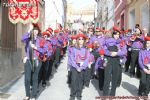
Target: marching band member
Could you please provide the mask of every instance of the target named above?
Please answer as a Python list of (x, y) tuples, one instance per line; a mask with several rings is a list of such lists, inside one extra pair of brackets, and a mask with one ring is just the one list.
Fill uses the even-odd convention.
[[(26, 98), (25, 96), (24, 100), (29, 100), (31, 98), (34, 100), (35, 100), (36, 96), (37, 96), (38, 82), (38, 76), (41, 66), (41, 61), (39, 60), (44, 58), (45, 51), (46, 53), (44, 46), (43, 48), (43, 44), (39, 36), (40, 36), (40, 29), (38, 25), (39, 24), (32, 24), (30, 27), (29, 31), (22, 36), (22, 42), (25, 43), (25, 48), (26, 56), (23, 61), (24, 62), (25, 78), (25, 84)], [(32, 83), (32, 91), (30, 95), (30, 91), (31, 81)]]
[(92, 28), (88, 28), (87, 32), (87, 36), (89, 39), (93, 36), (94, 32), (94, 29)]
[[(102, 29), (98, 28), (96, 28), (96, 31), (95, 36), (91, 37), (90, 42), (91, 43), (97, 42), (98, 43), (98, 47), (102, 47), (104, 44), (104, 39), (105, 41), (104, 37), (104, 33), (103, 35), (104, 31)], [(97, 50), (97, 52), (98, 52), (98, 51)]]
[[(124, 66), (127, 59), (126, 60), (127, 54), (127, 48), (124, 37), (123, 39), (121, 39), (118, 37), (116, 38), (117, 40), (117, 44), (119, 44), (119, 47), (121, 51), (124, 51), (124, 55), (123, 53), (121, 57), (120, 55), (120, 68), (119, 75), (118, 82), (117, 86), (119, 87), (121, 83), (122, 79), (122, 69)], [(117, 38), (118, 38), (119, 39), (117, 39)]]
[(90, 53), (88, 66), (85, 71), (84, 76), (84, 85), (87, 87), (89, 87), (90, 81), (92, 77), (92, 73), (90, 72), (92, 72), (91, 68), (93, 63), (95, 62), (94, 55), (92, 53), (93, 49), (93, 45), (92, 44), (88, 44), (87, 46), (87, 50), (88, 49)]
[(131, 36), (130, 41), (132, 42), (131, 45), (131, 64), (130, 75), (132, 78), (135, 74), (135, 66), (137, 70), (136, 71), (136, 75), (139, 79), (140, 75), (140, 71), (138, 62), (138, 58), (139, 52), (143, 47), (144, 35), (142, 35), (142, 33), (139, 28), (136, 28), (135, 31), (135, 33)]
[(100, 57), (98, 58), (95, 64), (95, 76), (98, 71), (99, 80), (98, 78), (99, 82), (99, 89), (102, 90), (103, 90), (104, 80), (104, 68), (105, 64), (104, 66), (105, 62), (106, 64), (104, 56), (104, 51), (102, 48), (99, 52)]
[(131, 60), (131, 43), (130, 39), (132, 31), (131, 29), (128, 29), (128, 33), (126, 34), (126, 38), (127, 52), (127, 59), (125, 63), (125, 72), (128, 72)]
[(60, 33), (59, 29), (55, 29), (54, 32), (54, 38), (53, 36), (55, 43), (55, 48), (54, 46), (55, 50), (54, 59), (55, 57), (54, 64), (55, 68), (57, 69), (60, 63), (61, 49), (62, 43), (64, 43), (60, 40), (58, 39), (60, 39), (59, 36), (59, 31)]
[[(95, 35), (92, 36), (89, 41), (90, 44), (93, 44), (93, 49), (92, 53), (94, 56), (95, 62), (99, 56), (99, 53), (98, 53), (101, 48), (103, 48), (103, 47), (105, 43), (105, 38), (103, 33), (105, 32), (101, 29), (100, 28), (96, 28), (95, 32), (96, 30)], [(96, 63), (92, 64), (92, 68), (90, 69), (92, 69), (93, 79), (95, 75), (94, 74), (94, 68), (95, 64)]]
[(146, 36), (145, 39), (145, 47), (142, 51), (141, 49), (139, 53), (139, 57), (138, 61), (140, 66), (141, 72), (141, 76), (140, 81), (138, 94), (141, 96), (148, 96), (150, 89), (150, 36)]
[(49, 34), (47, 31), (43, 32), (42, 35), (44, 40), (42, 41), (44, 41), (44, 45), (46, 49), (45, 59), (46, 57), (46, 59), (42, 61), (41, 75), (43, 76), (42, 79), (42, 86), (45, 87), (46, 87), (46, 86), (48, 82), (48, 80), (49, 68), (50, 70), (49, 65), (49, 60), (52, 54), (52, 46), (48, 40)]
[(68, 30), (66, 29), (64, 29), (63, 33), (63, 37), (64, 41), (63, 42), (63, 53), (66, 54), (67, 46), (69, 38), (68, 34)]
[(46, 31), (47, 33), (48, 31), (48, 35), (46, 36), (48, 36), (46, 40), (47, 41), (51, 44), (48, 46), (52, 47), (48, 49), (50, 49), (49, 52), (51, 52), (51, 56), (48, 58), (49, 62), (48, 71), (46, 78), (46, 80), (49, 80), (50, 78), (51, 75), (52, 77), (52, 71), (54, 59), (54, 49), (55, 43), (54, 42), (56, 41), (54, 41), (52, 33), (53, 33), (53, 29), (49, 27)]
[[(120, 60), (127, 52), (126, 53), (126, 48), (121, 49), (120, 46), (121, 45), (117, 43), (117, 39), (119, 38), (119, 34), (121, 34), (117, 31), (114, 31), (112, 35), (113, 38), (109, 37), (111, 38), (107, 38), (107, 40), (105, 42), (105, 48), (104, 48), (106, 60), (107, 63), (105, 68), (104, 69), (104, 80), (103, 95), (105, 96), (112, 95), (110, 96), (115, 96), (117, 84), (118, 83), (121, 65), (120, 64)], [(109, 89), (110, 81), (112, 81), (111, 91), (109, 95)]]
[(72, 73), (71, 76), (71, 89), (70, 100), (75, 100), (75, 98), (76, 96), (78, 100), (81, 100), (83, 87), (84, 83), (84, 75), (85, 69), (88, 67), (90, 52), (84, 47), (84, 43), (86, 39), (86, 36), (82, 34), (78, 34), (77, 37), (77, 46), (72, 52), (72, 54), (70, 58), (71, 58), (72, 67), (71, 72)]
[(71, 82), (71, 66), (72, 68), (71, 61), (71, 57), (73, 49), (76, 47), (76, 41), (77, 37), (73, 35), (70, 37), (69, 45), (67, 49), (68, 55), (68, 60), (67, 64), (68, 76), (67, 82), (70, 86)]

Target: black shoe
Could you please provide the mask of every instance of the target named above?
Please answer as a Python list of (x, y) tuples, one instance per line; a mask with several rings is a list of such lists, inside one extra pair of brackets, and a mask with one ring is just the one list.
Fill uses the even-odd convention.
[(96, 76), (92, 75), (91, 79), (94, 79), (95, 77)]
[(141, 76), (137, 74), (136, 73), (136, 76), (139, 80)]
[(101, 86), (100, 91), (103, 91), (103, 88)]
[(120, 87), (121, 83), (119, 83), (118, 82), (117, 87)]
[(42, 83), (42, 87), (45, 88), (46, 87), (46, 83)]
[(142, 94), (142, 96), (148, 96), (148, 93), (147, 95), (144, 91)]
[(71, 96), (69, 100), (76, 100), (74, 99), (76, 98)]
[(77, 100), (81, 100), (81, 97), (77, 97)]
[(133, 78), (135, 76), (132, 74), (130, 74), (130, 77)]
[(51, 85), (49, 81), (47, 81), (46, 84), (48, 86), (50, 86)]
[(125, 72), (128, 72), (127, 68), (126, 70), (125, 68)]
[(85, 86), (88, 87), (89, 87), (89, 83), (86, 83)]
[(56, 63), (55, 66), (56, 70), (58, 67), (58, 65)]

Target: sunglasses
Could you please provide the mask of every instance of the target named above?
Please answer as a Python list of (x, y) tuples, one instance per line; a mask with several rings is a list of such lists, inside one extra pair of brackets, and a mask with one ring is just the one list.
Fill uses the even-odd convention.
[(99, 32), (101, 31), (97, 31), (95, 32)]
[(85, 40), (83, 38), (79, 38), (79, 40)]

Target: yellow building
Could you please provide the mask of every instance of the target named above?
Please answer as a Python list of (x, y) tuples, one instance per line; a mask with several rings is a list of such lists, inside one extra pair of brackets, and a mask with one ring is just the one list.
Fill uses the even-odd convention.
[[(79, 9), (75, 8), (73, 8), (71, 4), (68, 3), (67, 8), (67, 26), (68, 24), (67, 28), (72, 29), (73, 28), (74, 29), (72, 26), (72, 25), (74, 22), (75, 21), (79, 20), (80, 21), (84, 23), (85, 23), (84, 28), (85, 31), (87, 28), (87, 27), (86, 23), (89, 22), (89, 23), (93, 21), (94, 20), (94, 16), (95, 12), (94, 13), (95, 7), (96, 6), (89, 4), (91, 5), (88, 5), (84, 6)], [(76, 28), (75, 29), (76, 31)]]
[(133, 29), (135, 26), (135, 24), (139, 24), (141, 28), (145, 28), (144, 27), (148, 29), (149, 28), (150, 18), (149, 16), (150, 10), (149, 11), (150, 0), (127, 0), (127, 5), (126, 7), (128, 8), (126, 8), (128, 12), (127, 19), (126, 27), (127, 26), (129, 28)]

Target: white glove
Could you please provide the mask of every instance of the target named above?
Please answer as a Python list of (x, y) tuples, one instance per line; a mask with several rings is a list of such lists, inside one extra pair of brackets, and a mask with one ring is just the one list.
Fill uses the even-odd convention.
[(70, 68), (67, 68), (68, 71), (70, 71)]
[(94, 75), (96, 75), (96, 71), (95, 70)]
[(131, 51), (131, 48), (128, 48), (128, 51)]
[(124, 63), (123, 62), (122, 58), (121, 60), (120, 58), (120, 64)]
[(24, 65), (25, 64), (27, 60), (27, 57), (24, 57), (23, 60)]
[(81, 72), (81, 69), (79, 68), (76, 70), (79, 72)]
[(28, 32), (31, 32), (29, 31), (33, 30), (33, 26), (34, 25), (30, 24)]
[(147, 66), (150, 71), (150, 64), (145, 65)]
[(89, 70), (91, 67), (92, 62), (91, 61), (88, 65)]
[(90, 48), (89, 51), (92, 52), (92, 48)]
[(89, 64), (88, 66), (89, 70), (91, 68), (91, 64)]
[(35, 44), (30, 43), (30, 44), (33, 49), (37, 49), (35, 45)]
[(84, 62), (80, 62), (80, 66), (82, 66)]
[(107, 65), (107, 63), (104, 63), (103, 66), (106, 67)]
[(50, 40), (49, 36), (47, 39), (48, 40)]

